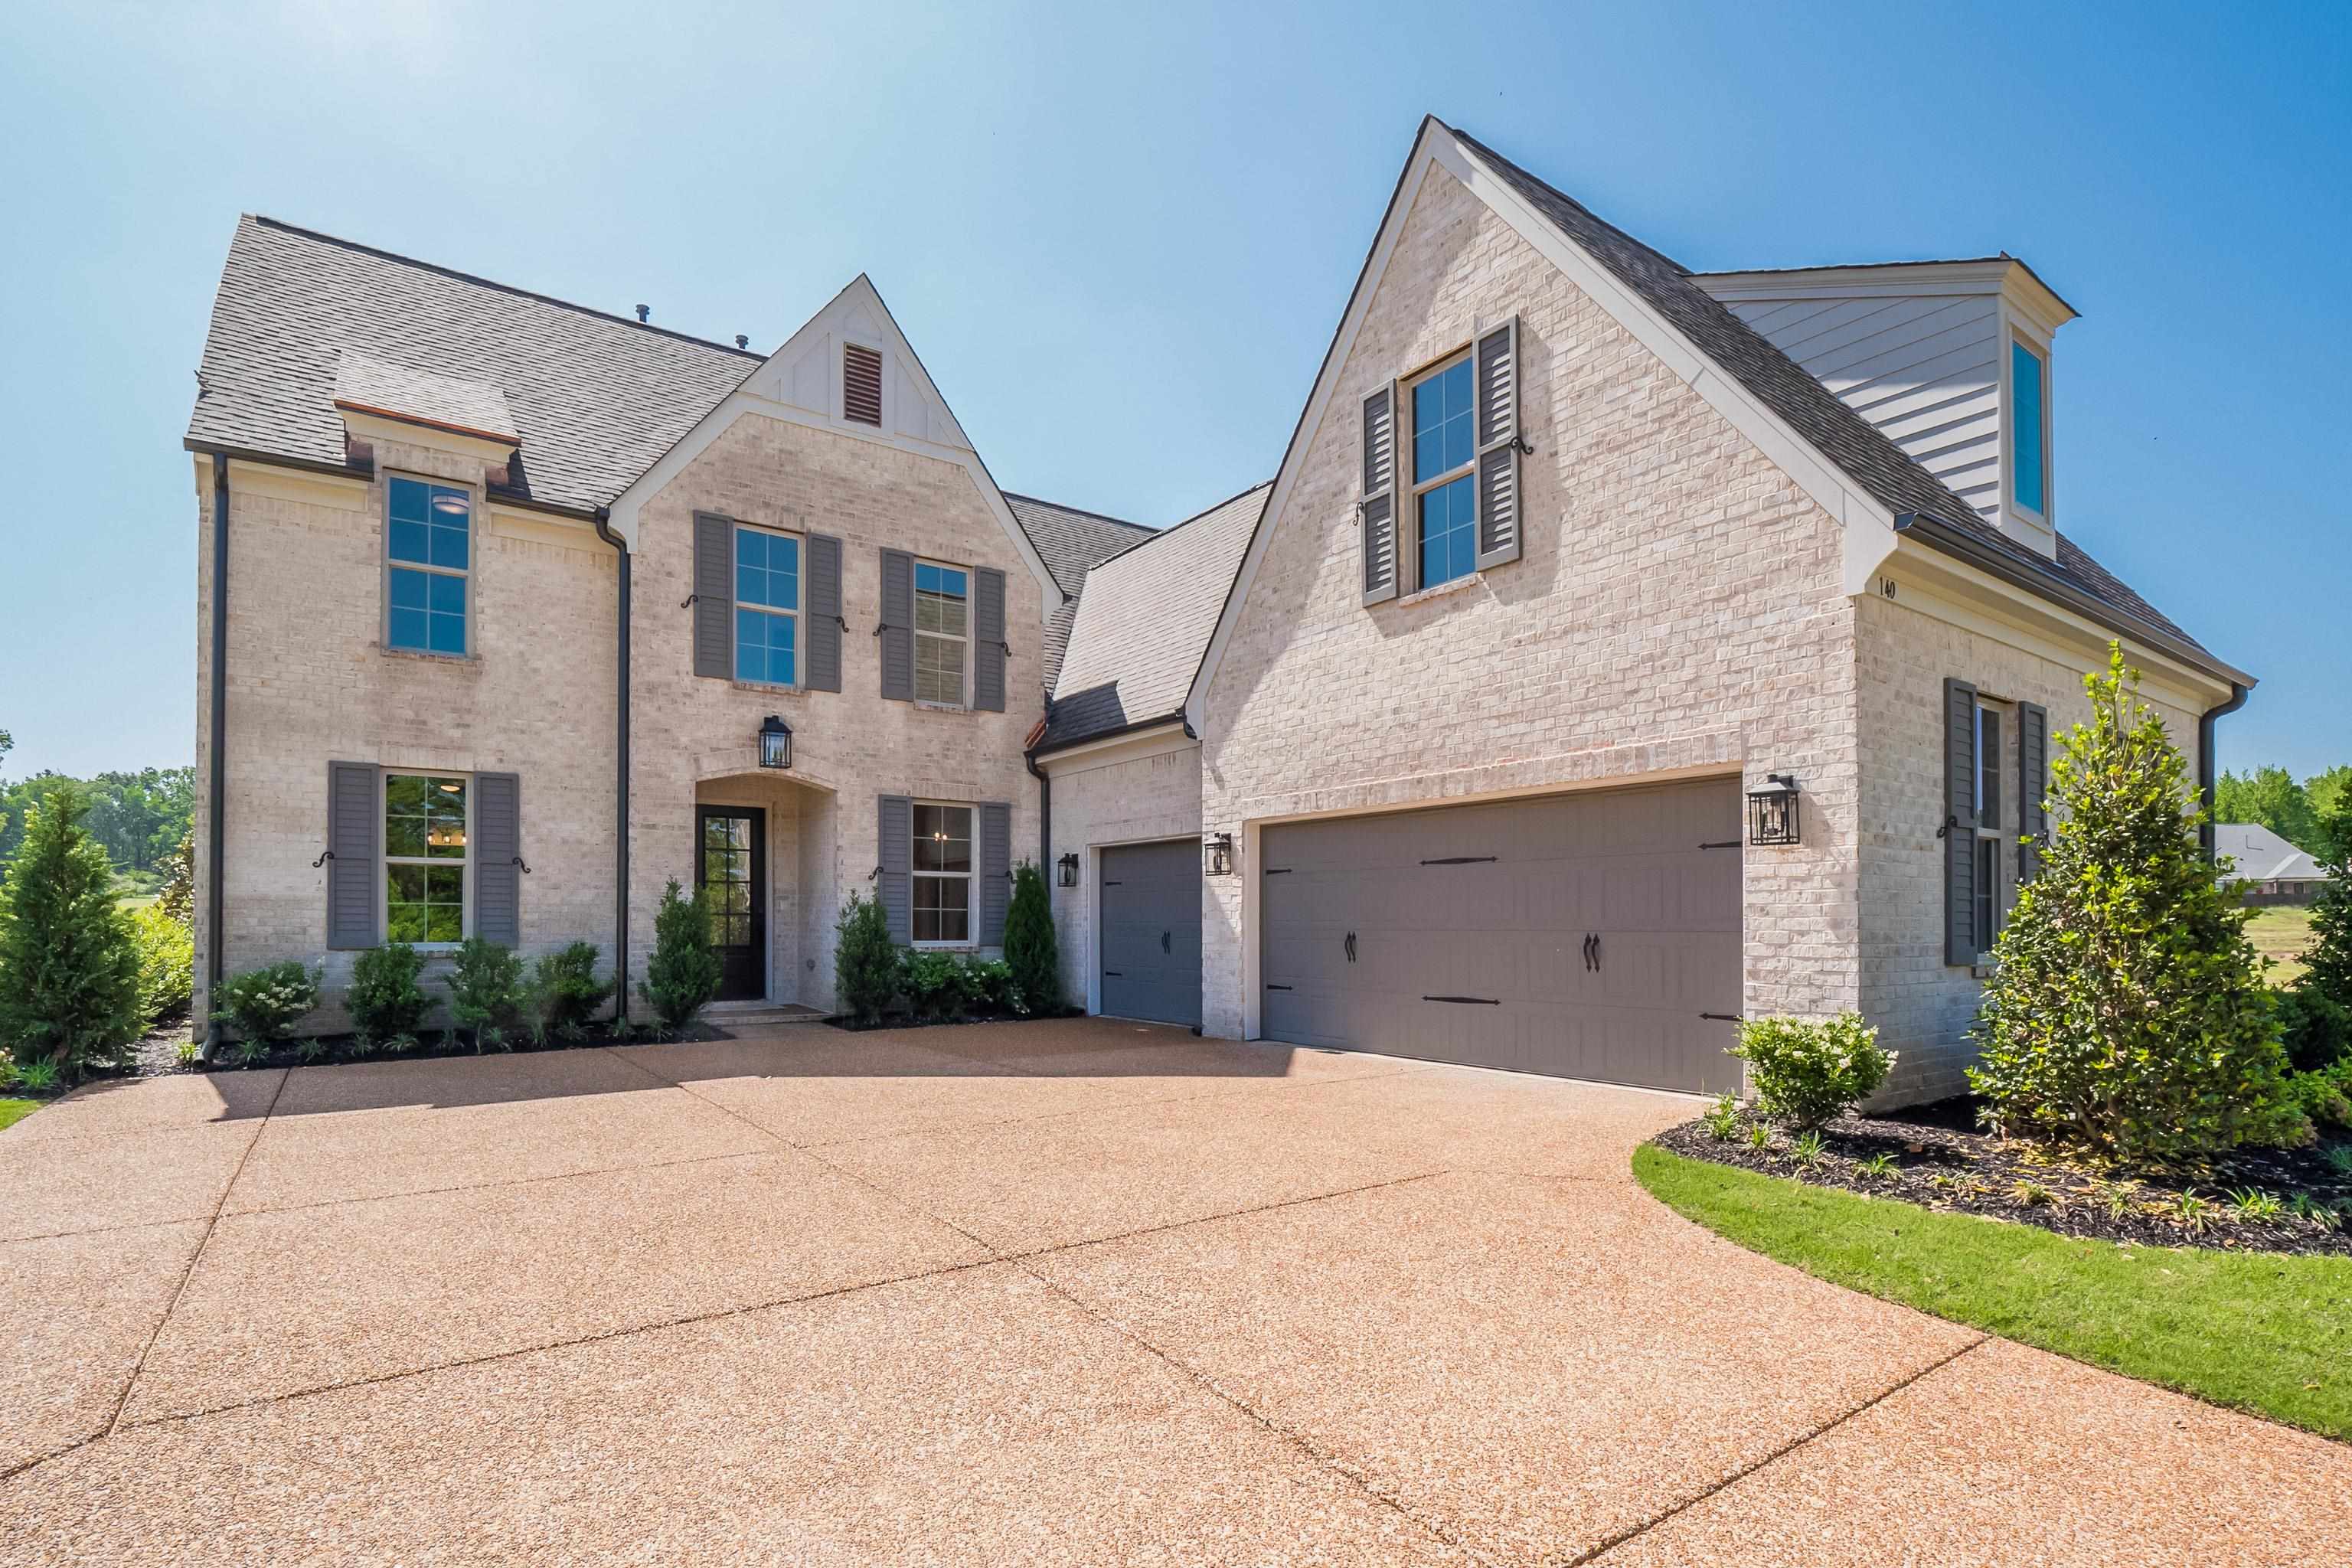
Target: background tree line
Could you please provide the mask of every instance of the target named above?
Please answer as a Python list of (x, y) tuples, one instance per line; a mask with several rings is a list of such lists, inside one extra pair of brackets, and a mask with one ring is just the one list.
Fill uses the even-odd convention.
[[(84, 824), (119, 873), (156, 873), (168, 871), (168, 863), (190, 830), (193, 819), (194, 773), (193, 766), (103, 772), (92, 778), (76, 781), (48, 771), (14, 781), (0, 775), (0, 874), (16, 858), (24, 838), (27, 808), (59, 782), (79, 783), (90, 806)], [(13, 743), (7, 731), (0, 729), (0, 758)]]
[(2260, 824), (2306, 852), (2324, 858), (2330, 853), (2324, 825), (2339, 811), (2352, 806), (2352, 765), (2336, 765), (2298, 783), (2284, 768), (2273, 765), (2256, 768), (2244, 776), (2226, 771), (2218, 781), (2214, 818), (2218, 823)]

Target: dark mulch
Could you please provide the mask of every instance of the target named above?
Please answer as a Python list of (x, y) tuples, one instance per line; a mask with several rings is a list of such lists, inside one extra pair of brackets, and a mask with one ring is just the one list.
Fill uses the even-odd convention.
[[(1774, 1128), (1761, 1151), (1752, 1142), (1760, 1121), (1743, 1109), (1728, 1138), (1717, 1139), (1702, 1118), (1662, 1132), (1655, 1142), (1678, 1154), (1821, 1185), (2032, 1226), (2070, 1237), (2147, 1245), (2306, 1254), (2352, 1254), (2352, 1140), (2337, 1139), (2302, 1150), (2243, 1150), (2195, 1165), (2115, 1172), (2065, 1157), (2040, 1144), (1976, 1131), (1973, 1102), (1954, 1100), (1888, 1115), (1840, 1117), (1823, 1128), (1821, 1157), (1810, 1166), (1799, 1163), (1790, 1135)], [(1885, 1174), (1865, 1173), (1861, 1163), (1884, 1153), (1894, 1164)], [(2326, 1213), (2315, 1217), (2292, 1212), (2297, 1197)], [(2240, 1200), (2251, 1193), (2256, 1211), (2275, 1199), (2276, 1214), (2252, 1213)]]
[(418, 1060), (483, 1055), (527, 1054), (684, 1041), (714, 1041), (737, 1037), (722, 1026), (699, 1020), (675, 1030), (642, 1025), (624, 1035), (600, 1024), (574, 1039), (551, 1037), (545, 1045), (534, 1045), (527, 1032), (509, 1031), (503, 1045), (479, 1049), (467, 1035), (435, 1029), (419, 1033), (415, 1047), (396, 1052), (366, 1046), (359, 1035), (346, 1034), (302, 1037), (282, 1042), (259, 1059), (246, 1059), (237, 1043), (227, 1044), (213, 1062), (185, 1064), (189, 1071), (234, 1071), (269, 1068), (336, 1065), (359, 1061)]
[(1032, 1022), (1043, 1019), (1085, 1016), (1080, 1008), (1065, 1008), (1059, 1011), (1017, 1014), (1003, 1010), (975, 1008), (957, 1017), (925, 1018), (904, 1013), (887, 1013), (873, 1023), (860, 1023), (849, 1015), (833, 1015), (824, 1020), (828, 1026), (847, 1032), (863, 1032), (997, 1023)]

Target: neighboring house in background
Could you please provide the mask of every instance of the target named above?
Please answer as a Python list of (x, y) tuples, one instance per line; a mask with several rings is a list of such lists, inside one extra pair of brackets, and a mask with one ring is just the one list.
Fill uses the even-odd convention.
[(2242, 886), (2248, 905), (2305, 905), (2315, 900), (2331, 879), (2315, 858), (2260, 824), (2221, 824), (2214, 828), (2216, 856), (2234, 863), (2221, 878), (2222, 884)]
[[(998, 941), (1011, 860), (1048, 861), (1069, 986), (1091, 1009), (1260, 1037), (1683, 1089), (1736, 1088), (1739, 1016), (1859, 1008), (1901, 1054), (1890, 1101), (1957, 1089), (1987, 949), (2035, 858), (2050, 730), (2084, 713), (2081, 679), (2118, 638), (2208, 783), (2210, 723), (2252, 684), (2095, 563), (2059, 526), (2051, 340), (2074, 310), (2013, 258), (1696, 276), (1466, 136), (1426, 121), (1276, 477), (1163, 532), (998, 490), (869, 285), (855, 283), (772, 356), (749, 355), (250, 218), (231, 252), (189, 439), (209, 517), (217, 461), (230, 481), (226, 711), (223, 845), (204, 859), (231, 967), (409, 934), (488, 933), (532, 949), (623, 933), (641, 971), (661, 882), (699, 877), (725, 900), (734, 994), (830, 1007), (833, 919), (848, 892), (872, 885), (901, 940), (986, 951)], [(772, 712), (792, 727), (790, 768), (761, 768), (756, 733)]]

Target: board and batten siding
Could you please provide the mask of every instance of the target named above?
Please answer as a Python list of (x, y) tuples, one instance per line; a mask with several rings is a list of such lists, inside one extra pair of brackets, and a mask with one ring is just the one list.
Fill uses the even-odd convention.
[(1871, 422), (1990, 521), (1997, 522), (2000, 507), (2000, 364), (2001, 325), (1995, 294), (1740, 299), (1727, 301), (1731, 310)]

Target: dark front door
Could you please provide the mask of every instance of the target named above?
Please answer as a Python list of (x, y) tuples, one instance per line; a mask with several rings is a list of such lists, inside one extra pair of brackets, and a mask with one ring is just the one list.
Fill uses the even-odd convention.
[(763, 810), (750, 807), (700, 806), (698, 815), (698, 887), (706, 893), (714, 945), (721, 962), (719, 1000), (761, 999), (765, 994), (765, 913), (767, 876)]

